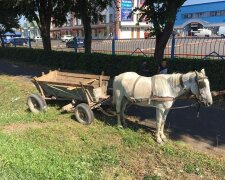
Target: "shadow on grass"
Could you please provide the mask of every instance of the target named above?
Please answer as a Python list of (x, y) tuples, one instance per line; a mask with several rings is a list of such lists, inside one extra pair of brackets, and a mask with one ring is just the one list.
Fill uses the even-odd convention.
[[(184, 136), (186, 136), (194, 139), (208, 144), (214, 147), (225, 149), (225, 110), (220, 109), (213, 107), (206, 108), (202, 106), (200, 110), (200, 115), (198, 119), (197, 114), (197, 108), (191, 108), (172, 110), (168, 114), (166, 123), (165, 132), (169, 132), (169, 137), (173, 140), (183, 140)], [(150, 133), (154, 136), (156, 131), (155, 108), (143, 107), (133, 106), (128, 108), (126, 115), (127, 115), (127, 123), (129, 128), (135, 131), (142, 129)], [(102, 114), (101, 112), (95, 111), (95, 117), (99, 120), (103, 122), (107, 125), (113, 126), (117, 126), (117, 117), (109, 117)], [(173, 106), (184, 106), (189, 105), (193, 102), (178, 100)], [(138, 120), (140, 124), (134, 122)]]

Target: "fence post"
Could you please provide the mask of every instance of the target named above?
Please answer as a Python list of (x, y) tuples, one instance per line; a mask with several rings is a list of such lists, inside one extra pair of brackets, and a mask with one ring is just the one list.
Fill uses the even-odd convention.
[(112, 55), (115, 55), (115, 39), (113, 37), (112, 42)]
[(28, 30), (28, 35), (27, 44), (28, 48), (31, 48), (31, 44), (30, 35), (30, 30)]
[(78, 38), (74, 37), (74, 48), (76, 54), (77, 52), (77, 39)]
[(171, 50), (171, 60), (174, 61), (174, 57), (175, 47), (175, 34), (173, 31), (172, 35), (172, 39)]

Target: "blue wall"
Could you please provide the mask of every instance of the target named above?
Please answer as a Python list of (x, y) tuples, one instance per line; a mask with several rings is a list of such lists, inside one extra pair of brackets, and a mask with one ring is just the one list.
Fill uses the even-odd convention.
[(184, 19), (182, 16), (182, 14), (191, 13), (205, 12), (214, 11), (225, 10), (225, 1), (221, 1), (223, 2), (215, 2), (211, 3), (197, 4), (193, 5), (183, 6), (181, 8), (178, 12), (177, 14), (177, 18), (175, 24), (175, 26), (179, 26), (186, 22), (192, 20), (190, 21), (194, 22), (194, 20), (206, 21), (208, 23), (225, 23), (225, 15), (221, 16), (202, 17), (200, 18), (190, 18)]

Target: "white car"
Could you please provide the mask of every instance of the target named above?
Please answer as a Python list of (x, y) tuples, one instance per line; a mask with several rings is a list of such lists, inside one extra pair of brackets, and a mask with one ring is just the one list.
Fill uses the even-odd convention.
[(61, 41), (63, 42), (67, 42), (72, 39), (75, 38), (71, 35), (65, 35), (61, 37)]
[(212, 31), (208, 29), (198, 29), (198, 31), (193, 33), (195, 34), (193, 35), (200, 37), (208, 37), (212, 35)]
[(225, 37), (225, 26), (220, 26), (219, 28), (218, 35), (222, 37)]
[(36, 36), (34, 39), (34, 41), (42, 41), (42, 37), (40, 36)]

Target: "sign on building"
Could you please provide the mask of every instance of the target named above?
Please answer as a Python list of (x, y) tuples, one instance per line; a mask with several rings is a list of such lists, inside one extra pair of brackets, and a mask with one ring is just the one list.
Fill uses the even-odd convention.
[(131, 21), (134, 19), (131, 17), (127, 17), (131, 14), (133, 5), (133, 0), (121, 0), (121, 21)]

